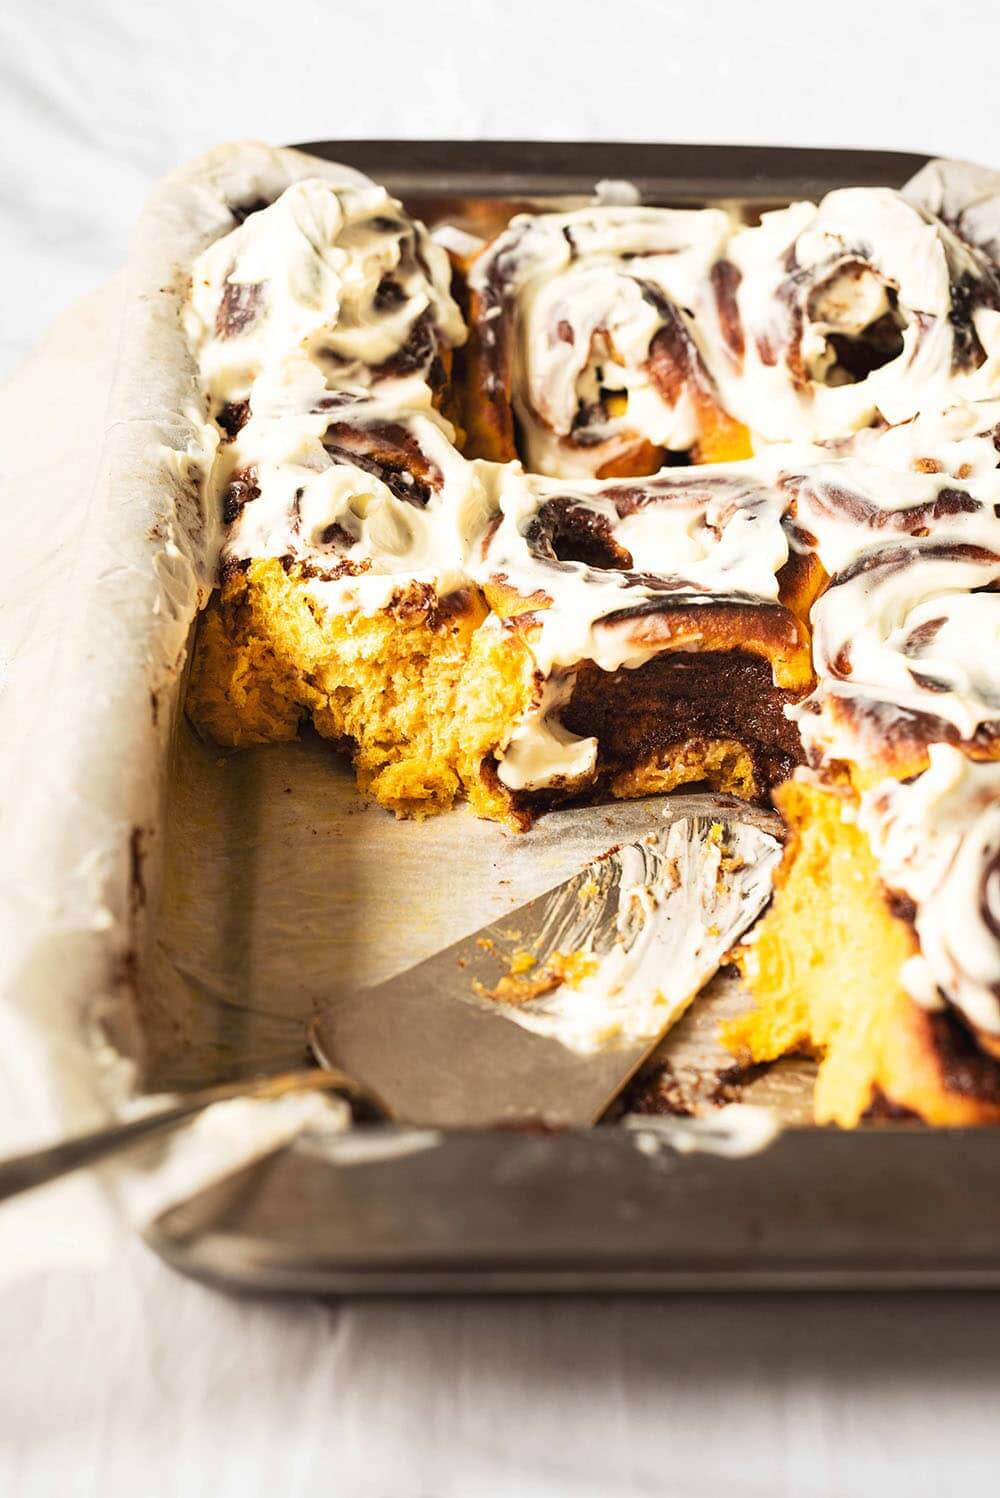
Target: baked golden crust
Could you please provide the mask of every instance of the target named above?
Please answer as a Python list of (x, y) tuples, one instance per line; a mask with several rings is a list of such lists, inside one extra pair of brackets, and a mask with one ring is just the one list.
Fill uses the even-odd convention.
[(513, 351), (510, 327), (501, 325), (494, 330), (495, 342), (488, 354), (484, 336), (488, 308), (482, 293), (472, 289), (468, 294), (470, 334), (463, 355), (463, 382), (460, 400), (463, 426), (466, 434), (465, 453), (469, 458), (480, 458), (503, 463), (517, 458), (513, 409), (511, 399), (513, 376)]
[(654, 649), (659, 653), (681, 653), (695, 655), (730, 652), (755, 656), (769, 664), (774, 685), (800, 695), (813, 684), (808, 627), (782, 604), (702, 603), (688, 608), (655, 601), (615, 612), (602, 620), (599, 629), (622, 633), (636, 649)]
[(887, 777), (902, 780), (921, 774), (928, 767), (930, 746), (937, 743), (952, 743), (973, 761), (991, 761), (1000, 759), (1000, 723), (982, 724), (972, 737), (964, 737), (953, 724), (928, 714), (910, 712), (904, 714), (891, 705), (861, 696), (846, 696), (827, 701), (825, 711), (836, 731), (858, 747), (859, 759), (847, 765), (853, 783), (859, 792), (871, 788)]

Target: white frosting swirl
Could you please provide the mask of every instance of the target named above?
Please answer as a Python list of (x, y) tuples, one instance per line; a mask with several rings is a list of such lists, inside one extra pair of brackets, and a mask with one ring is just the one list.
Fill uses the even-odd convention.
[(409, 388), (429, 381), (438, 342), (454, 346), (465, 340), (464, 322), (451, 294), (448, 256), (381, 186), (337, 186), (318, 178), (299, 181), (206, 250), (195, 263), (185, 331), (197, 356), (202, 384), (216, 405), (246, 399), (256, 378), (298, 356), (318, 362), (331, 388), (393, 388), (394, 397), (404, 406), (414, 399)]
[(1000, 263), (1000, 172), (974, 163), (936, 160), (927, 163), (902, 190), (905, 197), (949, 225), (960, 238), (982, 249), (995, 264)]
[(468, 585), (469, 554), (492, 509), (492, 465), (466, 462), (454, 447), (452, 427), (426, 402), (423, 410), (400, 410), (392, 400), (324, 392), (310, 381), (278, 393), (271, 387), (268, 398), (234, 440), (221, 449), (216, 479), (228, 501), (228, 528), (223, 553), (224, 566), (270, 557), (289, 563), (326, 610), (371, 613), (386, 606), (399, 590), (412, 583), (425, 583), (442, 596)]
[[(816, 756), (857, 761), (880, 756), (890, 718), (913, 714), (951, 725), (959, 739), (971, 740), (983, 725), (1000, 725), (1000, 678), (995, 667), (1000, 640), (1000, 593), (989, 591), (1000, 578), (1000, 476), (995, 467), (974, 480), (873, 466), (848, 457), (836, 463), (815, 463), (784, 483), (795, 494), (795, 543), (815, 550), (831, 579), (811, 610), (814, 667), (820, 682), (812, 696), (796, 713), (803, 740)], [(872, 708), (879, 709), (875, 736), (863, 732)], [(852, 701), (861, 706), (862, 720), (842, 709)]]
[[(480, 335), (490, 358), (501, 336), (511, 339), (513, 402), (521, 428), (525, 459), (531, 471), (565, 477), (593, 475), (639, 436), (658, 448), (687, 451), (699, 433), (698, 402), (711, 398), (693, 312), (709, 291), (711, 269), (723, 252), (730, 229), (729, 216), (718, 210), (687, 211), (625, 206), (596, 206), (570, 213), (518, 216), (474, 264), (469, 283), (482, 300)], [(684, 365), (674, 389), (658, 378), (650, 360), (660, 336), (670, 339), (670, 365)]]
[(741, 275), (737, 298), (745, 339), (745, 356), (736, 360), (719, 356), (715, 369), (728, 409), (764, 440), (824, 440), (848, 435), (879, 417), (892, 424), (906, 421), (923, 409), (939, 409), (960, 401), (984, 399), (1000, 393), (1000, 289), (993, 265), (939, 222), (892, 190), (868, 188), (836, 190), (816, 205), (803, 202), (764, 216), (760, 225), (736, 233), (727, 254)]
[(886, 468), (899, 476), (913, 472), (945, 475), (958, 480), (990, 481), (1000, 460), (1000, 399), (956, 404), (939, 411), (932, 408), (894, 426), (875, 426), (858, 431), (845, 441), (825, 443), (828, 452), (844, 457), (853, 457), (867, 464)]
[[(608, 616), (646, 604), (739, 602), (772, 603), (778, 599), (777, 573), (790, 554), (781, 520), (788, 500), (768, 478), (766, 463), (711, 465), (691, 470), (666, 470), (647, 479), (560, 481), (528, 474), (512, 463), (503, 472), (498, 494), (499, 523), (491, 526), (471, 571), (481, 585), (497, 578), (524, 598), (540, 597), (539, 632), (531, 647), (543, 672), (591, 659), (607, 671), (639, 666), (659, 649), (607, 624)], [(606, 548), (607, 559), (592, 558)]]

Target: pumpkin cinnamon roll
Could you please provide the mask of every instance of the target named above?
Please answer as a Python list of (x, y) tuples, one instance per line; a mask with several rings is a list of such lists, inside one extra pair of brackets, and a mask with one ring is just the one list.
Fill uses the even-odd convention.
[(520, 215), (475, 259), (468, 273), (471, 333), (465, 411), (471, 453), (503, 462), (519, 455), (530, 471), (557, 476), (640, 476), (675, 461), (719, 461), (750, 456), (749, 435), (724, 407), (705, 356), (705, 341), (718, 322), (718, 300), (728, 313), (728, 290), (718, 270), (730, 230), (729, 216), (720, 211), (597, 206), (575, 212)]
[(995, 470), (975, 481), (955, 479), (943, 473), (887, 472), (842, 459), (781, 480), (792, 501), (795, 545), (807, 544), (821, 565), (826, 582), (810, 613), (817, 688), (794, 713), (813, 763), (843, 763), (861, 787), (884, 774), (906, 777), (924, 769), (931, 743), (955, 743), (976, 759), (1000, 756), (1000, 593), (1000, 528), (997, 521), (1000, 475)]
[(432, 409), (405, 413), (379, 400), (337, 392), (302, 401), (300, 408), (258, 412), (220, 452), (218, 473), (225, 526), (218, 590), (201, 622), (185, 705), (196, 728), (226, 746), (293, 739), (305, 723), (351, 751), (361, 786), (392, 810), (416, 816), (449, 806), (461, 789), (455, 745), (456, 695), (473, 634), (487, 612), (483, 599), (468, 577), (465, 552), (484, 526), (489, 499), (478, 471), (455, 451), (450, 426)]
[(818, 204), (802, 203), (763, 216), (762, 223), (734, 234), (726, 252), (734, 289), (732, 319), (740, 330), (739, 345), (716, 341), (714, 370), (729, 410), (749, 427), (759, 441), (826, 440), (842, 437), (874, 423), (897, 424), (924, 412), (1000, 394), (1000, 282), (994, 265), (981, 250), (959, 239), (945, 224), (889, 188), (833, 191)]
[(490, 813), (523, 819), (566, 796), (635, 796), (699, 782), (752, 799), (787, 777), (801, 757), (798, 733), (784, 711), (813, 685), (807, 616), (815, 574), (810, 560), (791, 551), (782, 522), (788, 499), (759, 463), (662, 472), (648, 479), (564, 482), (508, 471), (500, 488), (497, 515), (472, 553), (471, 570), (494, 614), (481, 630), (480, 651), (490, 640), (497, 655), (527, 655), (531, 667), (521, 703), (496, 724), (494, 740), (481, 745), (481, 786), (473, 790), (473, 801)]
[(273, 203), (253, 212), (200, 256), (193, 268), (186, 328), (212, 412), (227, 435), (246, 420), (256, 381), (303, 362), (316, 367), (328, 388), (370, 391), (405, 407), (422, 405), (427, 390), (439, 406), (447, 399), (453, 349), (465, 340), (465, 325), (451, 293), (448, 256), (384, 189), (373, 184), (338, 186), (318, 177), (295, 182)]

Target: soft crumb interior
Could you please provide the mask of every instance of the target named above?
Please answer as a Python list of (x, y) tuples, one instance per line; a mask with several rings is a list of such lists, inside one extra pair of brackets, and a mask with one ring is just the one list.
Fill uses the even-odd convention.
[[(414, 584), (386, 609), (370, 614), (327, 612), (304, 578), (275, 559), (259, 559), (228, 577), (202, 618), (186, 705), (197, 727), (217, 742), (232, 747), (293, 739), (303, 722), (310, 719), (319, 733), (351, 750), (361, 789), (398, 815), (421, 816), (445, 810), (464, 794), (477, 814), (521, 827), (531, 822), (534, 798), (512, 795), (497, 777), (495, 755), (540, 688), (531, 642), (538, 620), (530, 610), (500, 618), (475, 588), (446, 601)], [(599, 737), (601, 788), (620, 798), (662, 793), (696, 782), (748, 799), (761, 796), (775, 776), (761, 773), (752, 748), (721, 725), (713, 732), (701, 723), (707, 694), (701, 686), (692, 699), (666, 691), (661, 676), (679, 663), (669, 651), (645, 673), (583, 673), (573, 703), (572, 731)], [(716, 656), (682, 654), (684, 680), (690, 686)], [(612, 688), (626, 678), (630, 702), (620, 703)], [(595, 692), (599, 711), (588, 716), (586, 705)], [(727, 653), (721, 659), (731, 667), (738, 658)], [(644, 684), (650, 669), (657, 680)]]
[(861, 831), (842, 817), (842, 797), (811, 785), (790, 782), (775, 795), (789, 828), (789, 840), (771, 907), (745, 951), (743, 967), (757, 1005), (749, 1014), (726, 1025), (723, 1038), (730, 1047), (759, 1062), (791, 1052), (817, 1052), (823, 1056), (816, 1087), (816, 1121), (855, 1124), (870, 1104), (879, 1076), (883, 1035), (907, 999), (899, 985), (899, 970), (916, 945), (910, 926), (892, 915), (883, 897), (874, 858)]
[(278, 560), (255, 560), (246, 572), (231, 576), (202, 619), (187, 697), (187, 709), (196, 726), (217, 742), (232, 747), (293, 739), (302, 721), (310, 717), (320, 735), (351, 747), (360, 787), (397, 815), (422, 816), (448, 809), (464, 790), (482, 815), (510, 819), (509, 797), (484, 774), (484, 763), (503, 726), (522, 710), (532, 690), (533, 662), (517, 636), (479, 631), (488, 610), (475, 590), (443, 607), (434, 596), (411, 591), (390, 610), (371, 615), (326, 613), (298, 577), (288, 575)]
[(478, 816), (506, 821), (516, 827), (525, 827), (529, 819), (517, 810), (509, 791), (500, 783), (494, 768), (494, 747), (506, 741), (510, 728), (529, 706), (537, 688), (537, 667), (527, 639), (530, 631), (492, 618), (473, 637), (468, 666), (458, 688), (456, 733), (458, 770), (471, 806)]
[(644, 763), (616, 775), (611, 783), (612, 794), (620, 799), (667, 793), (682, 785), (704, 783), (716, 791), (753, 801), (762, 789), (757, 783), (752, 756), (742, 744), (733, 739), (712, 739), (696, 736), (677, 744), (663, 747)]
[(740, 958), (756, 1007), (723, 1027), (723, 1042), (751, 1061), (769, 1061), (790, 1053), (814, 1053), (822, 1057), (815, 1092), (816, 1122), (855, 1125), (879, 1094), (930, 1122), (944, 1125), (983, 1121), (984, 1102), (951, 1087), (932, 1033), (933, 1017), (916, 1005), (899, 981), (903, 962), (918, 949), (910, 922), (892, 913), (868, 841), (853, 821), (843, 818), (844, 797), (806, 782), (790, 781), (774, 797), (790, 831), (771, 906)]

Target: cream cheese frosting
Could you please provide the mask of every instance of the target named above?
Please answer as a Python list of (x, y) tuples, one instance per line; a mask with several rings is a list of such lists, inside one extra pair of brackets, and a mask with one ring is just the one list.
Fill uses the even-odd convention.
[[(540, 633), (532, 648), (543, 671), (591, 659), (606, 671), (639, 666), (656, 651), (607, 622), (617, 611), (663, 600), (774, 602), (778, 596), (777, 574), (790, 552), (782, 521), (788, 498), (768, 479), (769, 463), (709, 465), (682, 471), (666, 470), (647, 479), (562, 482), (527, 474), (515, 463), (503, 470), (498, 492), (498, 522), (489, 527), (471, 572), (481, 584), (498, 577), (525, 597), (541, 592), (552, 604), (539, 610)], [(608, 549), (602, 564), (593, 562), (593, 552), (602, 545)], [(573, 555), (576, 536), (586, 552)]]
[(907, 183), (903, 191), (905, 197), (944, 222), (963, 240), (983, 250), (994, 264), (1000, 263), (1000, 172), (974, 163), (935, 160), (930, 162)]
[[(814, 665), (820, 684), (796, 713), (805, 745), (824, 757), (865, 762), (870, 747), (878, 757), (887, 707), (898, 716), (919, 715), (951, 725), (959, 739), (971, 740), (982, 725), (1000, 726), (1000, 679), (996, 667), (1000, 645), (1000, 594), (990, 591), (1000, 579), (1000, 475), (995, 466), (974, 479), (953, 479), (949, 474), (887, 470), (849, 457), (836, 463), (816, 463), (802, 475), (784, 475), (782, 484), (795, 494), (795, 544), (814, 550), (830, 579), (811, 611)], [(838, 709), (847, 699), (881, 708), (878, 734), (872, 741), (854, 731)]]
[[(483, 301), (481, 336), (488, 348), (509, 321), (513, 324), (513, 391), (528, 467), (535, 472), (566, 477), (591, 475), (637, 432), (657, 447), (686, 451), (696, 439), (698, 380), (707, 387), (694, 312), (710, 290), (712, 268), (722, 255), (732, 225), (722, 210), (670, 210), (620, 205), (598, 206), (566, 213), (517, 216), (470, 270), (470, 285)], [(667, 338), (692, 367), (675, 391), (657, 381), (650, 363), (658, 338)], [(624, 407), (621, 415), (610, 414), (608, 398)]]
[(719, 342), (714, 369), (729, 410), (763, 440), (826, 440), (847, 435), (880, 418), (891, 424), (907, 421), (924, 408), (934, 409), (1000, 394), (1000, 285), (993, 263), (924, 210), (890, 189), (861, 188), (833, 191), (818, 205), (802, 203), (764, 215), (760, 225), (739, 230), (726, 252), (736, 274), (742, 353), (736, 356)]
[(395, 398), (405, 406), (413, 398), (407, 387), (434, 386), (438, 343), (453, 347), (465, 340), (464, 321), (451, 295), (448, 256), (387, 192), (376, 184), (338, 186), (318, 177), (293, 183), (274, 203), (249, 214), (242, 224), (209, 247), (195, 262), (185, 330), (198, 361), (201, 383), (216, 407), (246, 399), (256, 378), (298, 357), (316, 362), (331, 388), (395, 389)]
[(466, 462), (454, 447), (454, 428), (426, 401), (417, 409), (400, 409), (392, 399), (325, 390), (310, 379), (276, 391), (273, 385), (257, 391), (254, 414), (233, 441), (222, 446), (216, 472), (228, 524), (222, 560), (227, 567), (258, 558), (275, 558), (296, 566), (307, 588), (329, 612), (374, 612), (386, 606), (401, 586), (423, 582), (444, 596), (468, 583), (470, 553), (492, 510), (492, 465)]

